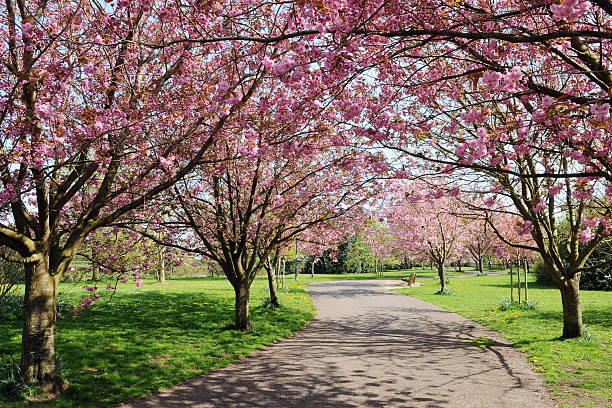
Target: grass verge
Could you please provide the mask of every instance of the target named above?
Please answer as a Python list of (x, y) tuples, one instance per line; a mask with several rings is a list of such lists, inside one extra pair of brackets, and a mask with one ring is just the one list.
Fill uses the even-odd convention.
[(498, 308), (501, 299), (510, 298), (509, 275), (498, 276), (486, 276), (451, 280), (452, 296), (441, 296), (435, 295), (439, 285), (436, 280), (422, 280), (424, 286), (400, 289), (401, 293), (428, 301), (472, 319), (500, 333), (526, 354), (528, 358), (545, 376), (547, 382), (563, 407), (612, 407), (612, 310), (611, 306), (612, 292), (582, 291), (583, 313), (587, 334), (584, 338), (563, 341), (559, 339), (562, 329), (562, 313), (560, 295), (557, 289), (529, 282), (529, 299), (537, 302), (537, 310), (524, 310), (513, 308), (503, 311)]
[[(314, 308), (310, 298), (304, 289), (305, 282), (289, 282), (289, 290), (279, 292), (282, 308), (272, 309), (262, 306), (267, 296), (266, 279), (257, 279), (253, 284), (251, 296), (251, 311), (255, 332), (245, 333), (229, 329), (233, 322), (234, 291), (225, 278), (171, 279), (167, 285), (148, 283), (140, 288), (123, 285), (110, 303), (100, 300), (96, 307), (77, 316), (62, 317), (58, 322), (57, 345), (59, 355), (63, 360), (62, 375), (71, 383), (70, 387), (58, 400), (36, 406), (59, 408), (92, 407), (108, 407), (136, 396), (147, 394), (231, 363), (259, 348), (290, 335), (304, 326), (314, 316)], [(19, 357), (21, 321), (0, 322), (0, 355)], [(22, 401), (8, 401), (0, 394), (0, 407), (13, 408), (30, 406)], [(71, 290), (68, 296), (75, 299), (83, 295), (83, 290)], [(63, 284), (60, 289), (67, 290), (71, 286)]]

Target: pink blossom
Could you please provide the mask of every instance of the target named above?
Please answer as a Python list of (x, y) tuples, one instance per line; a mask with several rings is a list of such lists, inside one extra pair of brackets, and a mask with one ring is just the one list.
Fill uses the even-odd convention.
[(485, 121), (486, 117), (486, 116), (476, 109), (473, 109), (469, 111), (469, 112), (461, 114), (460, 117), (468, 123), (481, 123)]
[(558, 184), (548, 187), (548, 193), (553, 196), (557, 194), (563, 189), (563, 185), (561, 184)]
[(520, 235), (525, 235), (529, 233), (533, 230), (533, 223), (530, 221), (526, 220), (523, 222), (518, 222), (514, 227), (516, 232)]
[(40, 104), (36, 106), (36, 113), (43, 119), (47, 119), (51, 118), (52, 114), (53, 114), (54, 110), (51, 104), (45, 103), (44, 104)]
[(142, 277), (143, 276), (139, 273), (136, 273), (132, 274), (132, 275), (134, 279), (138, 279)]
[(552, 4), (550, 8), (553, 14), (553, 19), (558, 21), (563, 20), (571, 21), (579, 18), (587, 11), (588, 7), (588, 2), (581, 0), (563, 0), (561, 4)]
[(487, 72), (483, 74), (482, 79), (485, 84), (488, 88), (492, 90), (496, 90), (499, 86), (500, 82), (502, 78), (502, 74), (498, 72), (494, 71), (487, 71)]
[(596, 237), (596, 234), (588, 227), (579, 233), (579, 241), (582, 243), (586, 243), (590, 241)]
[(135, 282), (135, 286), (139, 287), (143, 286), (144, 282), (143, 280), (139, 280)]
[(171, 169), (173, 167), (175, 159), (174, 156), (170, 156), (168, 157), (159, 157), (160, 166), (165, 170), (167, 171)]
[(539, 213), (543, 212), (546, 210), (547, 206), (546, 198), (545, 200), (544, 198), (539, 201), (539, 203), (533, 208), (534, 212)]
[(127, 283), (129, 279), (127, 278), (121, 278), (120, 281), (122, 283)]
[(490, 193), (496, 193), (502, 190), (503, 189), (503, 185), (499, 184), (494, 184), (489, 190)]
[(609, 117), (610, 113), (610, 104), (606, 103), (598, 105), (594, 104), (590, 105), (590, 111), (593, 115), (595, 121), (602, 122), (606, 120)]
[(93, 292), (97, 291), (98, 289), (98, 287), (96, 286), (85, 286), (86, 291)]
[(115, 287), (117, 286), (113, 285), (110, 284), (106, 286), (106, 290), (114, 290), (117, 288)]

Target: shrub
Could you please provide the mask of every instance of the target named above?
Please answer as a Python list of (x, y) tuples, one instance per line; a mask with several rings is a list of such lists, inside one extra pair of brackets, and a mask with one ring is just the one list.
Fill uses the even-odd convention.
[[(18, 320), (23, 318), (24, 312), (23, 295), (12, 293), (1, 298), (0, 299), (0, 320)], [(58, 317), (65, 316), (72, 313), (76, 309), (66, 298), (63, 294), (59, 294), (56, 306), (56, 310)]]
[(0, 299), (11, 294), (15, 292), (17, 284), (23, 282), (23, 269), (22, 265), (17, 264), (4, 261), (0, 259)]
[(523, 302), (519, 303), (518, 301), (512, 301), (506, 298), (500, 301), (499, 306), (499, 310), (503, 311), (512, 310), (536, 310), (538, 306), (536, 301), (530, 300)]

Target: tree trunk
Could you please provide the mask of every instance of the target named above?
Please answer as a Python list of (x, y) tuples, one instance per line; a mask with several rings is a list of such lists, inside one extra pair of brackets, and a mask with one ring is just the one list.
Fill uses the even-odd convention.
[(514, 302), (514, 292), (513, 279), (513, 275), (512, 264), (509, 260), (508, 265), (510, 272), (510, 284), (511, 294), (510, 298), (511, 302)]
[(479, 275), (483, 275), (483, 261), (482, 257), (479, 257), (477, 260)]
[(315, 259), (313, 259), (311, 263), (311, 277), (314, 278), (315, 272), (314, 274), (315, 264)]
[(579, 286), (580, 274), (577, 274), (573, 279), (565, 281), (564, 284), (559, 287), (561, 294), (563, 309), (563, 331), (562, 338), (566, 339), (580, 337), (583, 333), (582, 310), (581, 306)]
[(273, 307), (279, 307), (280, 305), (278, 300), (277, 291), (277, 287), (276, 283), (274, 267), (270, 266), (265, 268), (267, 273), (268, 281), (269, 284), (270, 302)]
[(523, 260), (524, 277), (525, 293), (525, 302), (529, 301), (528, 300), (528, 272), (527, 261), (525, 260)]
[(160, 252), (160, 267), (158, 277), (158, 283), (162, 284), (166, 284), (166, 278), (165, 257), (165, 252), (163, 248), (162, 248)]
[(517, 261), (516, 269), (517, 271), (517, 277), (518, 295), (518, 302), (521, 303), (521, 277), (520, 272), (521, 266), (520, 261)]
[(252, 331), (252, 326), (250, 320), (250, 310), (249, 306), (250, 286), (246, 280), (243, 280), (234, 287), (235, 291), (235, 329), (246, 332), (248, 331)]
[(491, 269), (492, 269), (492, 262), (490, 256), (488, 258), (488, 268)]
[(444, 264), (439, 264), (437, 267), (439, 277), (441, 286), (441, 291), (444, 291), (446, 287), (446, 278)]
[(58, 394), (65, 389), (66, 384), (59, 376), (56, 365), (55, 337), (56, 327), (56, 305), (58, 276), (54, 277), (50, 273), (47, 259), (40, 262), (25, 264), (26, 279), (24, 301), (24, 321), (22, 337), (22, 349), (21, 364), (25, 382), (30, 385), (38, 384), (42, 386), (44, 392)]

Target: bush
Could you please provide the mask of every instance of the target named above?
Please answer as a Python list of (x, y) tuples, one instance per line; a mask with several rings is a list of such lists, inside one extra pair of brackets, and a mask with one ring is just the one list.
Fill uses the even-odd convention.
[(518, 301), (512, 301), (506, 298), (499, 302), (499, 310), (503, 311), (512, 310), (537, 310), (537, 302), (532, 300), (527, 300), (529, 301), (519, 303)]
[(17, 284), (23, 282), (23, 266), (19, 264), (7, 262), (0, 259), (0, 298), (7, 296), (15, 292)]
[[(0, 298), (0, 320), (18, 320), (23, 318), (24, 313), (23, 296), (18, 294), (13, 293)], [(56, 311), (59, 317), (67, 315), (73, 312), (76, 308), (69, 302), (68, 302), (63, 294), (59, 294), (56, 306)]]
[(22, 398), (27, 396), (31, 396), (35, 392), (33, 388), (25, 384), (22, 371), (18, 361), (11, 356), (7, 358), (0, 358), (0, 393), (12, 399)]
[[(612, 290), (612, 265), (592, 270), (588, 270), (582, 273), (580, 284), (580, 289), (593, 290)], [(546, 267), (541, 260), (534, 265), (533, 270), (537, 282), (546, 285), (554, 285), (547, 272)], [(606, 257), (596, 252), (592, 256), (589, 262), (586, 266), (597, 264), (603, 262), (611, 257)]]

